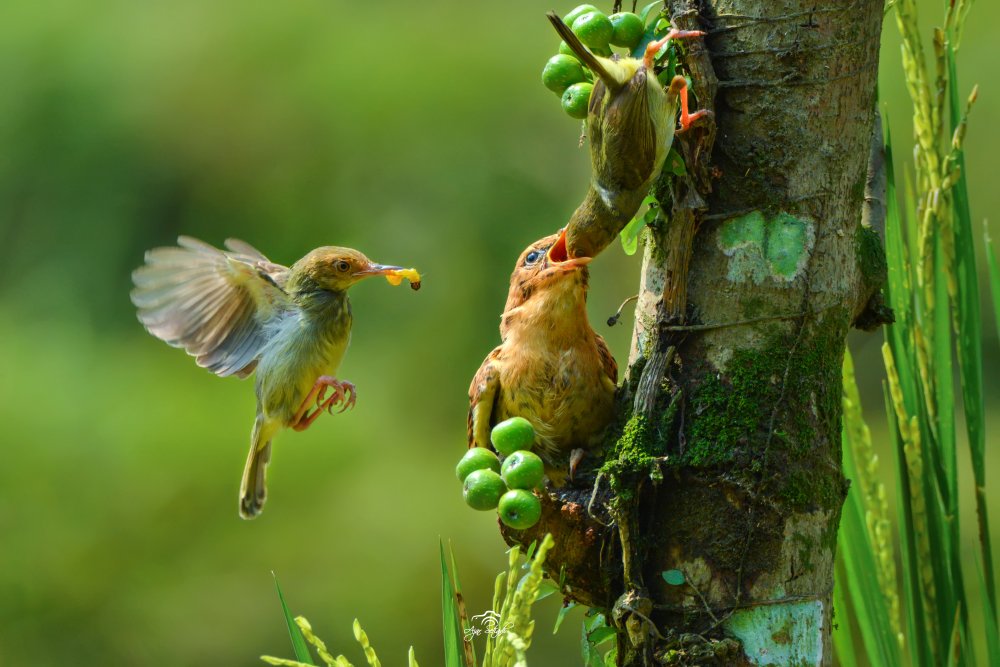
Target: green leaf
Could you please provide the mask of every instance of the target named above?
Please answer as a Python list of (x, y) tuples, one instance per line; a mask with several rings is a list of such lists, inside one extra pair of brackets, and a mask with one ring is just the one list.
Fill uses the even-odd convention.
[[(986, 620), (986, 637), (987, 653), (988, 659), (986, 664), (993, 665), (1000, 665), (1000, 629), (995, 620), (991, 624), (989, 620)], [(996, 613), (992, 606), (988, 596), (984, 595), (982, 597), (983, 613), (984, 619), (996, 619)], [(978, 580), (979, 586), (981, 590), (985, 590), (985, 582), (984, 573), (980, 556), (977, 554), (976, 561)]]
[(671, 147), (665, 160), (664, 168), (670, 172), (677, 176), (682, 176), (687, 173), (686, 166), (682, 157), (674, 147)]
[[(956, 269), (958, 285), (958, 328), (957, 335), (959, 367), (972, 467), (977, 489), (975, 494), (977, 514), (980, 528), (980, 547), (985, 568), (986, 594), (994, 612), (997, 607), (993, 561), (985, 494), (979, 490), (985, 488), (985, 410), (983, 380), (982, 328), (976, 263), (964, 157), (964, 151), (958, 150), (956, 165), (959, 170), (959, 177), (952, 190), (955, 235)], [(949, 40), (946, 50), (949, 88), (949, 114), (953, 134), (962, 118), (957, 88), (957, 77), (954, 51)], [(963, 603), (963, 619), (968, 606)], [(997, 620), (995, 615), (992, 619), (994, 626)], [(997, 296), (994, 283), (994, 301)]]
[(686, 580), (684, 573), (682, 571), (675, 569), (662, 572), (662, 577), (669, 585), (678, 586), (685, 584)]
[(441, 586), (442, 600), (442, 619), (445, 667), (463, 667), (463, 657), (460, 642), (464, 640), (459, 635), (460, 619), (443, 546), (443, 542), (439, 541), (442, 582)]
[(605, 625), (605, 619), (604, 615), (591, 608), (584, 617), (584, 624), (588, 633), (599, 627)]
[[(866, 510), (860, 486), (851, 485), (842, 511), (841, 526), (838, 535), (838, 555), (841, 567), (835, 588), (848, 590), (850, 603), (850, 613), (843, 607), (834, 610), (840, 623), (846, 625), (852, 617), (860, 633), (867, 664), (877, 667), (893, 667), (901, 664), (895, 636), (884, 596), (879, 585), (875, 548), (871, 541), (866, 522)], [(842, 444), (844, 475), (854, 481), (858, 476), (854, 454), (856, 447), (850, 435), (858, 430), (853, 421), (860, 419), (860, 408), (854, 405), (852, 410), (845, 409)], [(849, 355), (845, 355), (843, 378), (845, 385), (855, 382)], [(837, 657), (846, 665), (850, 654), (841, 649)], [(840, 628), (838, 632), (848, 632), (847, 628)]]
[[(648, 25), (645, 32), (639, 42), (631, 53), (632, 57), (641, 59), (644, 56), (646, 48), (649, 43), (657, 39), (657, 26), (659, 22), (657, 19)], [(658, 12), (652, 16), (660, 17), (660, 13)], [(653, 5), (660, 4), (662, 3), (653, 3)]]
[(835, 567), (835, 583), (833, 591), (833, 609), (834, 621), (832, 629), (832, 637), (836, 659), (841, 667), (858, 667), (855, 645), (855, 639), (851, 625), (851, 618), (855, 615), (851, 609), (846, 592), (847, 575), (845, 571), (843, 560), (843, 547), (840, 543), (844, 539), (842, 535), (844, 531), (844, 517), (842, 516), (840, 529), (838, 533), (838, 546), (837, 561)]
[(458, 615), (460, 636), (462, 638), (461, 647), (463, 651), (463, 664), (467, 667), (475, 667), (477, 662), (476, 660), (474, 644), (470, 641), (464, 641), (469, 627), (469, 620), (462, 593), (459, 574), (452, 547), (449, 542), (450, 571), (451, 577), (454, 588), (454, 598)]
[(636, 253), (638, 246), (638, 239), (645, 224), (647, 224), (647, 218), (650, 212), (654, 210), (653, 206), (658, 206), (657, 200), (651, 195), (647, 195), (643, 200), (639, 210), (641, 211), (643, 205), (650, 207), (643, 215), (638, 214), (623, 228), (620, 234), (620, 238), (624, 253), (630, 256)]
[(552, 595), (560, 591), (559, 587), (553, 580), (546, 578), (540, 582), (538, 594), (536, 598), (536, 602)]
[(552, 635), (555, 635), (559, 630), (564, 620), (570, 611), (576, 606), (576, 602), (568, 601), (570, 602), (565, 602), (558, 612)]
[(887, 385), (883, 383), (884, 397), (890, 436), (889, 440), (894, 445), (895, 461), (895, 470), (897, 478), (897, 504), (902, 510), (902, 520), (898, 521), (899, 528), (898, 532), (901, 555), (901, 573), (903, 586), (907, 633), (913, 645), (910, 650), (915, 665), (922, 667), (931, 667), (933, 663), (930, 645), (931, 638), (925, 630), (926, 626), (924, 618), (922, 588), (919, 559), (915, 542), (914, 518), (910, 498), (910, 479), (907, 469), (903, 443)]
[(663, 3), (659, 0), (647, 4), (640, 12), (639, 16), (642, 21), (645, 26), (649, 17), (651, 10), (658, 6), (663, 6)]
[(997, 259), (992, 241), (986, 229), (984, 228), (985, 251), (989, 275), (996, 330), (1000, 335), (1000, 264)]
[(581, 653), (583, 660), (584, 667), (604, 667), (604, 662), (599, 652), (589, 640), (587, 625), (586, 619), (583, 624), (581, 640)]
[(616, 628), (605, 626), (597, 628), (588, 636), (589, 641), (596, 647), (614, 638), (617, 634)]
[(637, 252), (638, 246), (638, 237), (644, 225), (642, 217), (636, 216), (625, 227), (620, 234), (620, 239), (624, 253), (629, 256), (633, 255)]
[(286, 604), (279, 584), (275, 574), (272, 572), (282, 610), (288, 629), (293, 650), (296, 660), (309, 665), (314, 665), (308, 646), (302, 634), (301, 630), (295, 622)]

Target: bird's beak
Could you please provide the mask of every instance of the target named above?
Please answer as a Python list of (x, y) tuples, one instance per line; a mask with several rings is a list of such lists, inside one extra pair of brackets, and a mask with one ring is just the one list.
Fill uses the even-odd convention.
[(569, 270), (584, 266), (589, 263), (593, 258), (587, 257), (583, 257), (569, 258), (566, 240), (566, 230), (564, 227), (560, 232), (559, 236), (548, 252), (547, 258), (552, 266)]
[(403, 267), (397, 266), (369, 263), (367, 267), (354, 273), (355, 276), (364, 277), (378, 275), (386, 275), (403, 270)]

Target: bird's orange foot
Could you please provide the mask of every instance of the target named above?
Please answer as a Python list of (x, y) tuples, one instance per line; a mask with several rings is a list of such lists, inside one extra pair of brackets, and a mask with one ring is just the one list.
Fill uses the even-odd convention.
[(703, 36), (707, 33), (697, 30), (682, 30), (672, 29), (662, 38), (651, 42), (647, 45), (643, 60), (644, 65), (648, 69), (652, 69), (654, 65), (655, 56), (666, 43), (672, 39), (686, 39)]
[(680, 121), (681, 131), (686, 131), (698, 119), (704, 116), (712, 115), (711, 111), (703, 109), (690, 113), (688, 103), (688, 90), (686, 81), (683, 76), (678, 75), (673, 78), (670, 84), (668, 91), (668, 97), (673, 96), (678, 96), (680, 100), (681, 113), (680, 114)]
[[(352, 383), (338, 380), (330, 376), (320, 376), (317, 380), (290, 423), (292, 430), (302, 431), (308, 428), (324, 410), (331, 411), (336, 404), (343, 403), (341, 412), (354, 405), (356, 398), (355, 388)], [(333, 389), (333, 395), (326, 397), (327, 389)], [(310, 411), (315, 403), (315, 410)]]
[[(341, 381), (323, 375), (320, 379), (325, 381), (318, 393), (316, 400), (317, 407), (322, 410), (326, 410), (332, 414), (333, 409), (336, 405), (341, 404), (341, 409), (337, 412), (341, 413), (350, 408), (354, 407), (356, 400), (356, 389), (354, 384), (348, 381)], [(333, 393), (329, 398), (326, 398), (327, 389), (332, 389)]]

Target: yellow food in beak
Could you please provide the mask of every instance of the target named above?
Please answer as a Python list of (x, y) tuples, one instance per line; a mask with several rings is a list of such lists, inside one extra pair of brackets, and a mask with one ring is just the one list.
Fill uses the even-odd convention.
[(391, 271), (385, 273), (385, 278), (391, 285), (396, 286), (400, 285), (404, 277), (408, 280), (413, 290), (419, 290), (421, 286), (421, 277), (417, 270), (410, 268), (408, 269), (398, 269)]

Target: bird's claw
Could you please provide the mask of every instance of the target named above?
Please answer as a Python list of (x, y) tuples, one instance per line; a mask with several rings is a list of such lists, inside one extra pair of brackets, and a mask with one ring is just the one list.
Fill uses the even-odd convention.
[[(338, 405), (342, 405), (338, 413), (341, 413), (355, 405), (356, 399), (356, 389), (352, 382), (336, 380), (331, 378), (325, 379), (316, 397), (316, 405), (319, 410), (325, 410), (333, 415), (333, 408)], [(328, 399), (326, 395), (328, 389), (333, 391), (332, 395)]]
[(706, 33), (699, 30), (679, 30), (672, 28), (665, 36), (648, 44), (643, 58), (643, 62), (647, 69), (652, 69), (656, 55), (665, 44), (673, 39), (687, 39), (704, 36)]
[(690, 129), (694, 122), (700, 118), (714, 115), (710, 110), (702, 109), (686, 115), (682, 115), (680, 119), (680, 127), (679, 132), (684, 132)]
[[(332, 413), (332, 408), (338, 404), (342, 405), (340, 413), (354, 406), (356, 399), (356, 391), (353, 383), (339, 380), (330, 376), (320, 376), (297, 412), (290, 422), (290, 426), (298, 432), (307, 429), (324, 410)], [(332, 390), (332, 395), (327, 397), (328, 390)], [(315, 408), (311, 413), (309, 409), (315, 404)]]
[(688, 91), (687, 83), (684, 77), (679, 75), (675, 75), (668, 88), (667, 94), (668, 98), (676, 96), (676, 99), (679, 101), (680, 111), (679, 123), (681, 132), (687, 131), (696, 120), (706, 116), (710, 117), (714, 115), (712, 111), (707, 109), (703, 109), (692, 112), (689, 111)]

